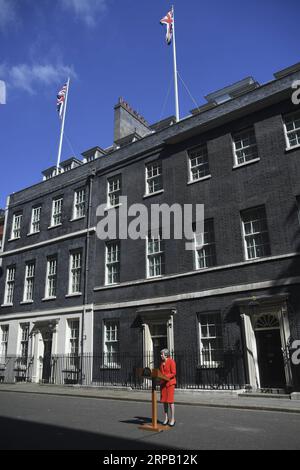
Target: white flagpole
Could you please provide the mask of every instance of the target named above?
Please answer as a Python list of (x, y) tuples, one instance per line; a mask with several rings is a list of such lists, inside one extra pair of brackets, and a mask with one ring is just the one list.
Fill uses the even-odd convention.
[(64, 107), (63, 112), (63, 116), (62, 120), (60, 137), (58, 155), (56, 169), (57, 175), (59, 171), (60, 160), (61, 158), (62, 147), (63, 137), (64, 131), (65, 119), (67, 104), (68, 94), (69, 90), (70, 78), (68, 78), (67, 84), (67, 88), (65, 100), (63, 104)]
[(173, 48), (174, 68), (174, 78), (175, 98), (176, 120), (178, 122), (180, 119), (179, 112), (179, 108), (178, 89), (178, 76), (177, 69), (176, 50), (175, 31), (175, 21), (174, 8), (172, 5), (173, 25)]

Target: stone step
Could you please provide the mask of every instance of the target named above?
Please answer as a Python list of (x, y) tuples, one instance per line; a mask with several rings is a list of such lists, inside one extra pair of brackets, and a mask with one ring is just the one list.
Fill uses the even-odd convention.
[(265, 398), (284, 399), (289, 399), (291, 398), (290, 394), (286, 393), (272, 393), (256, 392), (250, 393), (252, 392), (246, 392), (248, 393), (243, 393), (238, 395), (239, 397), (256, 398)]

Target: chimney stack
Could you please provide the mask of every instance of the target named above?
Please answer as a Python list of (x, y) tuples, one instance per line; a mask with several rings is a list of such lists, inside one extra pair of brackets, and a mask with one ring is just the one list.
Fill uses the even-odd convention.
[(123, 139), (132, 135), (133, 136), (141, 138), (151, 133), (152, 132), (149, 125), (146, 121), (139, 113), (132, 109), (128, 103), (122, 98), (119, 98), (118, 103), (114, 108), (114, 144), (117, 146)]

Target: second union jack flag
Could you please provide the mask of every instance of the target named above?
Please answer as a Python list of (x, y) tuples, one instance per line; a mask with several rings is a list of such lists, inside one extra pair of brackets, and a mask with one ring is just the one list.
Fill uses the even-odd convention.
[(170, 45), (172, 40), (173, 32), (173, 25), (174, 23), (173, 10), (169, 11), (165, 17), (160, 20), (160, 24), (165, 25), (166, 25), (166, 41), (168, 45)]
[(67, 91), (67, 83), (65, 83), (57, 95), (57, 111), (59, 115), (60, 118), (62, 118), (63, 111), (64, 105), (65, 100)]

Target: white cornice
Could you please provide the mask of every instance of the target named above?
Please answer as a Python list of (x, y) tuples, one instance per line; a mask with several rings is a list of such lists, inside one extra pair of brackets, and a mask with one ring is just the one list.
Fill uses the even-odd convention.
[(55, 238), (29, 245), (13, 250), (7, 251), (0, 253), (0, 257), (4, 258), (4, 257), (13, 255), (26, 251), (31, 250), (62, 241), (68, 239), (77, 237), (83, 235), (87, 234), (88, 232), (92, 232), (96, 231), (96, 227), (90, 227), (92, 228), (82, 230), (75, 232), (70, 233), (62, 236), (56, 237)]
[(237, 285), (197, 292), (193, 292), (174, 295), (154, 298), (143, 299), (132, 301), (126, 301), (117, 303), (105, 304), (94, 304), (94, 311), (118, 309), (124, 308), (145, 306), (148, 305), (172, 303), (180, 301), (192, 300), (197, 299), (221, 295), (225, 295), (257, 290), (258, 290), (291, 285), (296, 284), (300, 284), (300, 276), (296, 277), (286, 278), (279, 280), (272, 280), (247, 284)]
[(74, 313), (80, 313), (84, 310), (93, 310), (93, 304), (88, 304), (86, 305), (82, 305), (65, 308), (60, 308), (48, 310), (40, 310), (28, 312), (19, 312), (8, 314), (2, 314), (0, 309), (0, 322), (3, 323), (4, 321), (22, 319), (27, 319), (39, 317), (55, 316), (60, 315), (64, 315)]
[(185, 277), (199, 275), (204, 275), (211, 272), (222, 271), (222, 270), (238, 268), (242, 267), (246, 267), (250, 265), (269, 262), (275, 261), (279, 261), (283, 259), (287, 259), (300, 256), (300, 251), (299, 253), (295, 252), (282, 255), (274, 256), (267, 257), (253, 260), (244, 261), (239, 263), (235, 263), (226, 265), (217, 266), (209, 268), (195, 270), (186, 272), (160, 276), (156, 278), (142, 279), (124, 282), (118, 284), (112, 285), (99, 286), (94, 288), (94, 292), (125, 287), (128, 287), (156, 282), (162, 282), (168, 280)]

